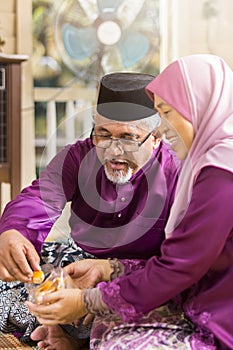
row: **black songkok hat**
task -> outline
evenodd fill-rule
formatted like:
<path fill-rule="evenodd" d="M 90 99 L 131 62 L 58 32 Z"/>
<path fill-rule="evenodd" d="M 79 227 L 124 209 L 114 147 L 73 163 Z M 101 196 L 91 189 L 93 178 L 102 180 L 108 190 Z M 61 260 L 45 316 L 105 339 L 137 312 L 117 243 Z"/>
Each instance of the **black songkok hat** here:
<path fill-rule="evenodd" d="M 101 115 L 109 119 L 119 121 L 133 121 L 142 119 L 154 115 L 156 112 L 154 108 L 153 103 L 146 93 L 145 88 L 155 77 L 151 75 L 139 73 L 130 73 L 113 73 L 105 75 L 100 81 L 97 105 L 97 112 Z"/>

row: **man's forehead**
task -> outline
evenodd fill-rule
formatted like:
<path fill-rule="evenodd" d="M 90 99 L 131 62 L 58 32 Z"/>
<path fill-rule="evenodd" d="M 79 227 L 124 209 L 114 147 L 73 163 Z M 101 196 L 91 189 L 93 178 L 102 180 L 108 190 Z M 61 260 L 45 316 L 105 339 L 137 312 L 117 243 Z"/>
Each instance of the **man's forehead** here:
<path fill-rule="evenodd" d="M 145 130 L 144 126 L 143 128 L 143 123 L 140 119 L 140 124 L 138 120 L 134 121 L 129 121 L 127 122 L 110 120 L 104 117 L 99 114 L 96 114 L 94 117 L 95 126 L 106 128 L 111 128 L 115 127 L 121 129 L 119 128 L 125 129 L 125 128 L 134 130 L 139 132 L 141 130 Z"/>

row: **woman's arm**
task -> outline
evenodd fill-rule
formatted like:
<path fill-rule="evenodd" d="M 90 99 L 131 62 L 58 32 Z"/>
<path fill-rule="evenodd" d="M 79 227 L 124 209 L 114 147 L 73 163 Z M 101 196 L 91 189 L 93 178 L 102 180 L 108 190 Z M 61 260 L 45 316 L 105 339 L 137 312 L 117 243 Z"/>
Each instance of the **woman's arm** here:
<path fill-rule="evenodd" d="M 233 204 L 232 200 L 233 192 L 233 174 L 224 170 L 212 167 L 207 167 L 201 171 L 194 186 L 191 201 L 188 209 L 182 221 L 174 231 L 172 237 L 164 241 L 161 248 L 161 257 L 153 257 L 147 261 L 145 268 L 136 271 L 128 275 L 124 275 L 110 283 L 102 282 L 99 286 L 102 294 L 102 298 L 109 308 L 120 315 L 125 320 L 140 316 L 141 314 L 149 311 L 161 305 L 199 280 L 205 275 L 217 258 L 223 249 L 225 243 L 232 229 L 233 219 L 232 215 L 233 209 Z"/>

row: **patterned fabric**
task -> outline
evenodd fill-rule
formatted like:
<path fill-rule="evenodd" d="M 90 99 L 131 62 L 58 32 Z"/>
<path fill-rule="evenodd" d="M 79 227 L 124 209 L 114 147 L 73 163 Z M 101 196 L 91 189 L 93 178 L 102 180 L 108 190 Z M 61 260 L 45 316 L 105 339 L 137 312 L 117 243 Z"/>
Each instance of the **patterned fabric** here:
<path fill-rule="evenodd" d="M 39 325 L 35 317 L 29 313 L 28 309 L 24 303 L 28 298 L 28 293 L 23 283 L 17 282 L 4 282 L 0 280 L 0 331 L 7 333 L 13 333 L 19 338 L 24 341 L 30 340 L 30 335 L 35 328 Z M 47 263 L 53 264 L 55 266 L 64 266 L 77 260 L 80 260 L 88 258 L 94 258 L 93 255 L 86 253 L 80 248 L 70 239 L 67 244 L 64 244 L 56 242 L 48 242 L 44 243 L 42 252 L 41 265 Z M 85 329 L 85 327 L 80 327 L 81 338 L 89 336 L 89 329 Z"/>
<path fill-rule="evenodd" d="M 175 309 L 173 305 L 168 305 L 157 309 L 144 316 L 140 322 L 124 322 L 112 314 L 106 314 L 104 317 L 96 316 L 91 331 L 90 350 L 138 350 L 165 349 L 210 350 L 217 350 L 213 338 L 202 330 L 196 330 L 191 322 L 185 318 L 183 313 Z M 30 340 L 30 334 L 38 325 L 35 317 L 30 314 L 24 303 L 28 296 L 27 291 L 23 284 L 18 282 L 14 282 L 8 283 L 0 281 L 0 330 L 7 333 L 12 332 L 22 341 L 26 342 Z M 77 260 L 89 258 L 95 258 L 91 254 L 85 253 L 70 240 L 67 245 L 53 242 L 48 242 L 44 244 L 42 255 L 41 264 L 50 263 L 56 266 L 64 266 Z M 0 349 L 37 349 L 37 348 L 18 341 L 13 335 L 7 334 L 2 335 L 0 331 L 1 338 Z M 63 325 L 62 328 L 71 335 L 76 338 L 88 338 L 91 326 L 75 328 L 70 325 Z M 125 267 L 127 267 L 127 260 L 123 260 Z M 144 263 L 139 261 L 139 266 Z M 136 263 L 135 269 L 139 268 Z"/>
<path fill-rule="evenodd" d="M 174 309 L 174 306 L 170 304 L 169 306 L 163 306 L 148 313 L 139 323 L 123 323 L 121 319 L 109 314 L 104 316 L 104 318 L 96 316 L 92 327 L 90 345 L 90 350 L 147 350 L 158 349 L 163 350 L 167 349 L 204 350 L 218 350 L 209 336 L 195 330 L 195 326 L 187 319 L 185 317 L 183 313 L 178 310 Z"/>
<path fill-rule="evenodd" d="M 5 334 L 1 332 L 0 333 L 0 349 L 5 350 L 18 349 L 16 350 L 27 349 L 37 349 L 37 347 L 35 346 L 31 346 L 28 344 L 21 342 L 13 335 L 9 334 Z"/>

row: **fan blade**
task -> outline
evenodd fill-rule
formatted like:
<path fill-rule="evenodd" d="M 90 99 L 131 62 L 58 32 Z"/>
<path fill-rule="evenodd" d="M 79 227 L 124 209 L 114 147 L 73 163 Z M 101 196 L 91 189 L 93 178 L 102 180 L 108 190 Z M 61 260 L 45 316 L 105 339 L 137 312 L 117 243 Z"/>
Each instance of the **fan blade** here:
<path fill-rule="evenodd" d="M 80 6 L 84 11 L 87 17 L 93 22 L 95 21 L 98 16 L 98 10 L 96 2 L 96 0 L 79 0 L 79 4 Z"/>
<path fill-rule="evenodd" d="M 142 34 L 138 33 L 139 32 L 127 31 L 123 31 L 122 36 L 120 40 L 116 45 L 117 45 L 121 53 L 123 67 L 128 68 L 134 65 L 140 61 L 141 59 L 145 57 L 149 50 L 150 46 L 150 44 L 148 38 Z"/>
<path fill-rule="evenodd" d="M 97 5 L 99 9 L 99 16 L 103 19 L 105 20 L 110 19 L 115 17 L 116 13 L 116 11 L 123 1 L 124 0 L 97 0 Z"/>
<path fill-rule="evenodd" d="M 54 1 L 54 5 L 56 10 L 57 15 L 55 20 L 55 24 L 58 28 L 66 23 L 68 23 L 77 27 L 81 27 L 83 28 L 92 25 L 98 16 L 98 10 L 96 0 L 70 0 L 68 1 Z"/>
<path fill-rule="evenodd" d="M 125 0 L 119 7 L 117 11 L 117 17 L 121 23 L 122 24 L 122 28 L 126 28 L 130 26 L 135 20 L 137 16 L 141 10 L 144 4 L 145 0 Z"/>
<path fill-rule="evenodd" d="M 120 71 L 122 68 L 122 63 L 121 54 L 119 50 L 116 45 L 111 45 L 105 48 L 102 56 L 101 63 L 103 71 L 105 74 L 114 71 Z"/>
<path fill-rule="evenodd" d="M 62 38 L 65 49 L 71 58 L 80 61 L 90 57 L 98 50 L 98 42 L 96 36 L 96 32 L 94 28 L 77 28 L 69 24 L 65 24 L 62 28 Z"/>

